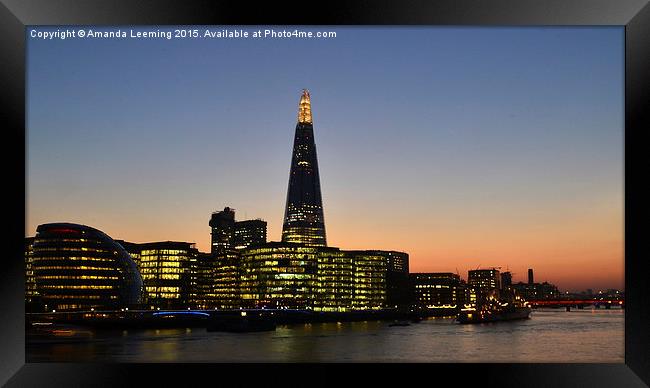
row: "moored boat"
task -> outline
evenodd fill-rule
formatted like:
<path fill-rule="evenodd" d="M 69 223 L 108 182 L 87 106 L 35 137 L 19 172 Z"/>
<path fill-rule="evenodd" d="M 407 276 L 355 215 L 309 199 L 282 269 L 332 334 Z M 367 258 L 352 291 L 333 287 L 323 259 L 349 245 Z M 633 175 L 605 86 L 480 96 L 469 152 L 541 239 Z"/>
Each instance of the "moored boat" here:
<path fill-rule="evenodd" d="M 475 323 L 492 322 L 525 319 L 529 319 L 532 310 L 528 303 L 518 295 L 512 289 L 496 290 L 491 291 L 486 295 L 481 295 L 478 299 L 476 305 L 465 305 L 459 312 L 457 316 L 456 321 L 460 323 Z"/>
<path fill-rule="evenodd" d="M 458 314 L 457 321 L 460 323 L 476 323 L 489 322 L 504 321 L 530 318 L 531 308 L 527 306 L 523 306 L 521 307 L 515 307 L 505 310 L 490 310 L 468 311 L 462 311 Z"/>

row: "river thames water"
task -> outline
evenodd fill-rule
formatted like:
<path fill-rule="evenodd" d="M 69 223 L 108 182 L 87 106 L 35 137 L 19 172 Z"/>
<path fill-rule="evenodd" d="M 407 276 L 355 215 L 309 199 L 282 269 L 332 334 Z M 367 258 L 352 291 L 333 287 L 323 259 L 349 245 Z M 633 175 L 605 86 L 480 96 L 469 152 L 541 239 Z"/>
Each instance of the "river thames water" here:
<path fill-rule="evenodd" d="M 389 327 L 389 322 L 377 321 L 288 325 L 279 326 L 275 332 L 242 333 L 208 332 L 203 328 L 113 331 L 95 331 L 87 340 L 64 339 L 51 343 L 28 343 L 27 349 L 27 362 L 587 362 L 610 363 L 624 362 L 624 310 L 584 309 L 567 312 L 563 309 L 535 309 L 528 320 L 463 325 L 455 323 L 452 318 L 433 318 L 408 326 Z"/>

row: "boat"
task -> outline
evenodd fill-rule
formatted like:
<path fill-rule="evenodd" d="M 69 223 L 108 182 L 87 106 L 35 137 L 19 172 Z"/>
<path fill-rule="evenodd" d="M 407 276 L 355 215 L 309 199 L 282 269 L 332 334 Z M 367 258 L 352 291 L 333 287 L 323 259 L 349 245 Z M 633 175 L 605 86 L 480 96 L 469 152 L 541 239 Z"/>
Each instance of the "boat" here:
<path fill-rule="evenodd" d="M 28 342 L 32 343 L 65 341 L 84 340 L 88 340 L 94 336 L 93 331 L 86 327 L 72 324 L 42 321 L 40 322 L 31 322 L 26 330 L 26 337 Z"/>
<path fill-rule="evenodd" d="M 497 311 L 488 310 L 482 311 L 462 311 L 458 314 L 457 321 L 460 323 L 476 323 L 491 322 L 524 319 L 530 318 L 531 308 L 529 307 L 516 307 L 507 310 Z"/>
<path fill-rule="evenodd" d="M 216 315 L 210 318 L 206 327 L 207 332 L 215 332 L 215 331 L 240 333 L 247 332 L 253 332 L 272 331 L 276 330 L 276 323 L 274 318 L 270 316 L 262 314 L 253 314 L 245 312 L 241 312 L 240 314 L 234 315 Z"/>
<path fill-rule="evenodd" d="M 389 327 L 400 326 L 410 326 L 410 323 L 406 321 L 397 321 L 388 325 Z"/>
<path fill-rule="evenodd" d="M 508 289 L 504 290 L 493 290 L 485 296 L 480 298 L 475 305 L 466 305 L 459 311 L 456 321 L 463 324 L 505 321 L 525 319 L 529 319 L 532 309 L 524 299 L 515 294 L 514 290 Z"/>

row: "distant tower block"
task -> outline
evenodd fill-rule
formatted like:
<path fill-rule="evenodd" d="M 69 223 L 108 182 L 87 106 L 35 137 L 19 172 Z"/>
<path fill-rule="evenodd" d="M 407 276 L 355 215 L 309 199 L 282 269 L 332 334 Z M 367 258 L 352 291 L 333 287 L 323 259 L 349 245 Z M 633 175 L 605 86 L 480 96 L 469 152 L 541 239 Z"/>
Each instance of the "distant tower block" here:
<path fill-rule="evenodd" d="M 215 212 L 212 215 L 209 222 L 209 226 L 211 227 L 211 253 L 215 253 L 224 249 L 231 249 L 234 247 L 235 217 L 235 210 L 228 207 L 225 207 L 223 211 Z"/>
<path fill-rule="evenodd" d="M 287 197 L 282 236 L 282 242 L 300 243 L 310 246 L 326 246 L 326 237 L 317 158 L 313 127 L 310 97 L 308 90 L 303 90 L 299 103 L 298 122 L 296 126 Z"/>
<path fill-rule="evenodd" d="M 532 284 L 534 283 L 533 270 L 534 269 L 528 269 L 528 284 Z"/>

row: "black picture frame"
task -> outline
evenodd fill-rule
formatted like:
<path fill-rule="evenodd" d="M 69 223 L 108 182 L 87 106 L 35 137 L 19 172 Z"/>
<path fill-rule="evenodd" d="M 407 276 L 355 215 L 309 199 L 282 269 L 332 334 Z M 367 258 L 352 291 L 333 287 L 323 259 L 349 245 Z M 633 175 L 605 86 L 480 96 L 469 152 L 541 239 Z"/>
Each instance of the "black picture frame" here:
<path fill-rule="evenodd" d="M 452 377 L 451 383 L 509 386 L 645 386 L 650 384 L 650 305 L 645 298 L 650 294 L 649 271 L 641 250 L 644 211 L 640 208 L 649 195 L 641 182 L 647 171 L 643 159 L 643 133 L 648 131 L 648 110 L 650 104 L 650 7 L 647 0 L 469 0 L 413 1 L 367 0 L 350 3 L 301 2 L 291 1 L 255 3 L 242 1 L 168 0 L 131 1 L 127 0 L 0 0 L 0 81 L 5 139 L 3 156 L 5 169 L 5 207 L 12 211 L 3 226 L 8 255 L 2 261 L 0 288 L 2 297 L 0 382 L 9 386 L 129 386 L 139 384 L 168 386 L 172 384 L 195 385 L 201 382 L 217 385 L 234 377 L 239 385 L 288 385 L 318 383 L 367 385 L 401 379 L 404 385 L 416 379 L 425 384 L 442 383 L 442 377 Z M 333 364 L 283 365 L 245 364 L 53 364 L 25 363 L 24 308 L 24 257 L 25 213 L 26 183 L 25 156 L 25 25 L 143 25 L 147 24 L 199 25 L 380 25 L 581 26 L 612 25 L 625 26 L 625 282 L 626 299 L 625 324 L 625 364 L 393 364 L 385 365 Z"/>

